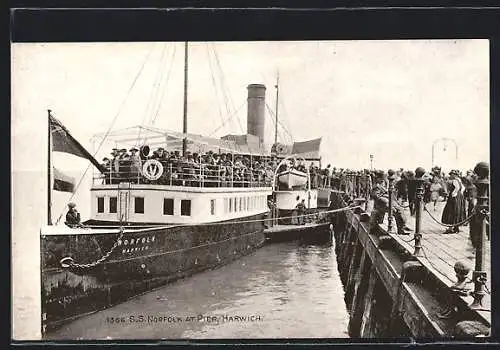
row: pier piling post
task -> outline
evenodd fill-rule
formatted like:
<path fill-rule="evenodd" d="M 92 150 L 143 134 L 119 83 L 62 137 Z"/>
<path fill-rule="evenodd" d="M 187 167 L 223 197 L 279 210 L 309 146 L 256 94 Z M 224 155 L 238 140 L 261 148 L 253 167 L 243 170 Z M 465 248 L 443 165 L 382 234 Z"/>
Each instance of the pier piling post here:
<path fill-rule="evenodd" d="M 361 195 L 360 186 L 361 188 L 360 184 L 361 186 L 360 180 L 360 176 L 359 172 L 356 172 L 356 196 L 358 199 Z"/>
<path fill-rule="evenodd" d="M 421 230 L 421 226 L 423 206 L 423 201 L 422 203 L 424 191 L 423 182 L 423 178 L 422 178 L 425 173 L 425 171 L 422 167 L 418 167 L 415 171 L 416 193 L 416 202 L 415 204 L 416 208 L 416 212 L 415 216 L 416 218 L 414 239 L 415 241 L 414 252 L 414 256 L 422 256 L 422 248 L 421 241 L 422 237 Z"/>
<path fill-rule="evenodd" d="M 471 293 L 474 299 L 470 307 L 476 309 L 483 308 L 483 300 L 485 293 L 485 284 L 487 280 L 487 272 L 484 270 L 485 252 L 487 237 L 487 219 L 489 208 L 489 164 L 485 162 L 480 162 L 475 166 L 474 171 L 478 178 L 475 184 L 477 188 L 477 210 L 475 214 L 479 216 L 481 231 L 479 237 L 479 241 L 477 245 L 475 257 L 475 268 L 472 275 L 472 279 L 474 282 L 474 291 Z"/>
<path fill-rule="evenodd" d="M 366 200 L 365 205 L 365 211 L 368 211 L 368 204 L 370 199 L 371 185 L 371 174 L 367 173 L 365 173 L 365 179 L 366 183 L 365 192 L 365 196 Z"/>
<path fill-rule="evenodd" d="M 395 176 L 394 175 L 394 170 L 390 169 L 388 171 L 388 197 L 389 195 L 388 202 L 388 220 L 387 233 L 392 233 L 393 225 L 393 203 L 392 199 L 393 195 L 394 183 Z"/>

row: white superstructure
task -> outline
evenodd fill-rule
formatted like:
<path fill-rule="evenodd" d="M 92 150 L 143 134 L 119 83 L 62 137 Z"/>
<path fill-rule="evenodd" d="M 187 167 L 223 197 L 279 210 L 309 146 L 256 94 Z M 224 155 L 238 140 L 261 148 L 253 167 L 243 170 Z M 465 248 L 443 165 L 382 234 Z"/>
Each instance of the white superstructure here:
<path fill-rule="evenodd" d="M 124 222 L 145 223 L 189 224 L 216 222 L 245 217 L 269 211 L 267 204 L 267 196 L 272 195 L 272 187 L 194 187 L 159 185 L 150 185 L 123 183 L 119 185 L 94 185 L 91 190 L 91 220 L 119 222 L 121 215 Z"/>

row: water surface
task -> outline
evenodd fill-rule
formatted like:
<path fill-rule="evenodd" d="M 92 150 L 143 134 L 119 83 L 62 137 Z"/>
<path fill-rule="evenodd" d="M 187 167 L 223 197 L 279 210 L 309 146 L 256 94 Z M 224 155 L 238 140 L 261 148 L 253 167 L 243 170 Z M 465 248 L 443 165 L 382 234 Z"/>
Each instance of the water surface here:
<path fill-rule="evenodd" d="M 338 273 L 334 247 L 318 246 L 300 246 L 296 243 L 268 244 L 252 254 L 217 269 L 201 273 L 170 284 L 114 307 L 77 320 L 48 335 L 49 338 L 68 339 L 170 339 L 189 338 L 193 339 L 212 338 L 348 338 L 347 330 L 348 316 L 344 301 L 344 292 Z"/>

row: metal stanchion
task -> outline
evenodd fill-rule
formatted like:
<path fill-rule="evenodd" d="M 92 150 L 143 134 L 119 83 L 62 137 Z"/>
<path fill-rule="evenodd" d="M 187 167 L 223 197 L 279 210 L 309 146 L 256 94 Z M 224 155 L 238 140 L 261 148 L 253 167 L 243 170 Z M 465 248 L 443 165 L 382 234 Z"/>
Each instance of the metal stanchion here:
<path fill-rule="evenodd" d="M 415 241 L 414 252 L 414 256 L 422 256 L 422 248 L 421 241 L 422 237 L 421 230 L 421 224 L 423 208 L 423 194 L 424 196 L 423 178 L 422 178 L 425 173 L 425 169 L 418 167 L 415 171 L 415 177 L 414 181 L 416 182 L 416 204 L 415 202 L 416 209 L 416 213 L 415 215 L 416 219 L 414 239 Z"/>
<path fill-rule="evenodd" d="M 487 273 L 484 266 L 487 235 L 487 219 L 489 208 L 489 164 L 485 162 L 479 162 L 474 169 L 474 173 L 478 176 L 478 180 L 475 183 L 477 190 L 477 211 L 475 215 L 479 215 L 481 222 L 481 230 L 475 256 L 475 270 L 473 271 L 472 278 L 474 282 L 474 290 L 471 294 L 474 299 L 470 307 L 476 309 L 483 308 L 483 300 L 485 293 L 485 284 L 487 280 Z"/>
<path fill-rule="evenodd" d="M 393 193 L 394 180 L 395 178 L 393 169 L 389 169 L 388 172 L 388 197 L 389 195 L 388 202 L 388 220 L 387 233 L 392 233 L 393 225 L 393 199 L 392 201 Z"/>

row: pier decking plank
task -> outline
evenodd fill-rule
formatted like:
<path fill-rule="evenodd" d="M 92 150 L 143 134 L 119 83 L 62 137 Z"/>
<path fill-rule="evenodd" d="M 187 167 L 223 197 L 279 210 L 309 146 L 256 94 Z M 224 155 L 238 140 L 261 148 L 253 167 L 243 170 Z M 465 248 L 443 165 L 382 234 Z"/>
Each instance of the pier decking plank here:
<path fill-rule="evenodd" d="M 462 261 L 468 264 L 473 272 L 475 264 L 475 250 L 472 245 L 469 236 L 469 230 L 468 226 L 461 226 L 459 232 L 455 234 L 442 234 L 447 228 L 434 221 L 426 211 L 423 211 L 422 218 L 422 248 L 423 256 L 418 259 L 446 285 L 450 286 L 456 282 L 456 278 L 454 268 L 454 264 L 458 261 Z M 491 322 L 491 297 L 489 293 L 491 289 L 491 256 L 490 241 L 486 242 L 485 263 L 485 270 L 488 274 L 487 286 L 487 292 L 483 300 L 484 309 L 477 312 L 485 319 Z M 413 252 L 414 248 L 413 234 L 415 225 L 415 217 L 410 216 L 409 209 L 405 209 L 408 220 L 408 225 L 412 230 L 409 235 L 397 235 L 394 220 L 393 223 L 393 232 L 391 236 L 410 252 Z M 439 202 L 435 212 L 432 205 L 428 205 L 428 209 L 434 218 L 440 221 L 442 213 L 445 203 Z M 473 300 L 472 296 L 462 297 L 470 305 Z M 387 230 L 387 215 L 381 227 Z M 469 287 L 473 290 L 475 285 L 470 282 Z M 468 275 L 470 280 L 471 274 Z"/>

